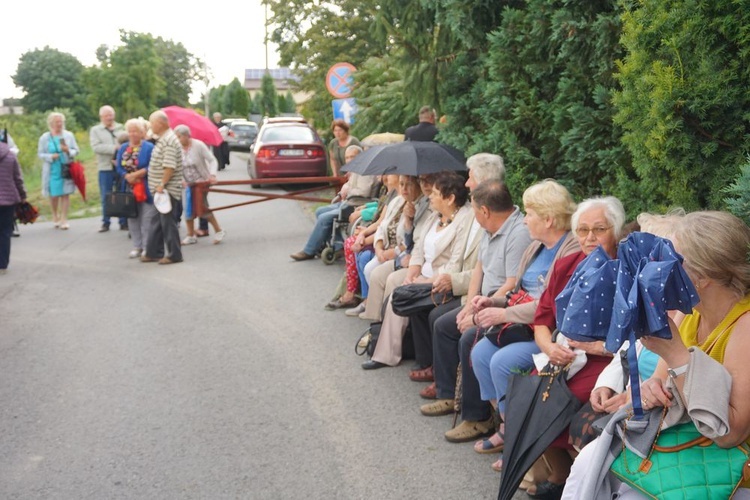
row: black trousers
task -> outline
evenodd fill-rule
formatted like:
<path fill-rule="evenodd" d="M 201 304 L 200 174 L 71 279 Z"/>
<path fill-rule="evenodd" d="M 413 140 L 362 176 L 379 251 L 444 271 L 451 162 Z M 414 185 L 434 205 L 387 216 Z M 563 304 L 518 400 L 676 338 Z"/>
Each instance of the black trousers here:
<path fill-rule="evenodd" d="M 479 384 L 471 367 L 470 353 L 475 341 L 475 328 L 470 328 L 462 336 L 456 324 L 456 317 L 462 308 L 457 308 L 440 316 L 434 323 L 433 340 L 433 368 L 437 391 L 437 398 L 442 399 L 454 399 L 459 360 L 461 364 L 462 374 L 461 412 L 463 420 L 472 421 L 483 421 L 489 419 L 491 415 L 491 407 L 489 403 L 481 399 Z"/>
<path fill-rule="evenodd" d="M 416 364 L 426 367 L 433 365 L 433 334 L 434 324 L 437 319 L 444 314 L 460 306 L 461 298 L 455 298 L 450 301 L 428 310 L 423 311 L 419 314 L 413 315 L 409 317 L 414 343 Z"/>
<path fill-rule="evenodd" d="M 15 209 L 16 205 L 0 206 L 0 269 L 7 269 L 9 263 L 11 244 L 11 239 L 14 227 L 15 213 Z"/>

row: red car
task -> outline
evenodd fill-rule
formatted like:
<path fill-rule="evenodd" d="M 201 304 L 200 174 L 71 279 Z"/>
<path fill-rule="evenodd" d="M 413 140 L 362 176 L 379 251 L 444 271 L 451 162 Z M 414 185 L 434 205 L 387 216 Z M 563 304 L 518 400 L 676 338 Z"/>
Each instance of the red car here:
<path fill-rule="evenodd" d="M 310 125 L 303 121 L 284 121 L 270 120 L 263 124 L 253 145 L 248 162 L 248 175 L 252 178 L 258 179 L 280 177 L 304 177 L 327 176 L 328 162 L 325 145 L 316 132 Z"/>

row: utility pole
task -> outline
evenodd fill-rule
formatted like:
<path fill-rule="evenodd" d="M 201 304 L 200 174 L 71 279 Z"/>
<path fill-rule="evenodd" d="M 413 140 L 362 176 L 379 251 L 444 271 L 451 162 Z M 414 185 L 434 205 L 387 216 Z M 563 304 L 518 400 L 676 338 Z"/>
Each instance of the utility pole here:
<path fill-rule="evenodd" d="M 265 19 L 264 30 L 265 34 L 264 38 L 265 54 L 265 69 L 267 74 L 269 69 L 268 58 L 268 2 L 264 2 L 265 12 Z"/>

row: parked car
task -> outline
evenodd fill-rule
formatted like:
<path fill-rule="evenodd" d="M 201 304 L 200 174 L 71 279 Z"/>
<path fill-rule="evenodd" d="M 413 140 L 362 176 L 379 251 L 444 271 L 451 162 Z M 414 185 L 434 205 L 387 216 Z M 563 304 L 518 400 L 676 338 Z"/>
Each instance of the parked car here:
<path fill-rule="evenodd" d="M 307 122 L 296 121 L 272 121 L 268 120 L 262 125 L 248 160 L 248 174 L 251 178 L 296 177 L 304 177 L 327 176 L 328 162 L 325 145 L 315 130 Z"/>
<path fill-rule="evenodd" d="M 258 134 L 258 127 L 256 123 L 246 120 L 240 120 L 235 119 L 226 121 L 229 131 L 226 140 L 229 147 L 230 151 L 249 151 L 254 141 Z"/>

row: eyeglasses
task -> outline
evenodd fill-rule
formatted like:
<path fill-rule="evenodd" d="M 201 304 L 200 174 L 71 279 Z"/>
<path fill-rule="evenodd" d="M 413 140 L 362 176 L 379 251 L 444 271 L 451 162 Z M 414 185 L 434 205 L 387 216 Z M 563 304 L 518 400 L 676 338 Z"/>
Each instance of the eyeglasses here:
<path fill-rule="evenodd" d="M 599 227 L 590 228 L 584 227 L 579 227 L 575 230 L 578 237 L 583 238 L 588 237 L 589 233 L 593 233 L 595 237 L 599 237 L 605 234 L 608 230 L 612 228 L 612 226 L 603 226 Z"/>

